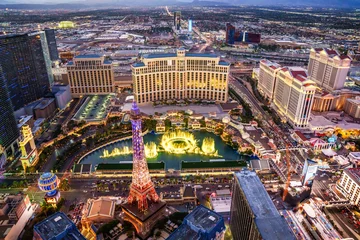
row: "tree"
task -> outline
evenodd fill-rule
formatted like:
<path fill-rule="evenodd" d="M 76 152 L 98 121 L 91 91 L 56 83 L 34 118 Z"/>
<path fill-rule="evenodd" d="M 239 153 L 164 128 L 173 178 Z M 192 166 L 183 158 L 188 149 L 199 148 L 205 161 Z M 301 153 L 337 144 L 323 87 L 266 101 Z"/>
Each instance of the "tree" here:
<path fill-rule="evenodd" d="M 70 185 L 69 184 L 68 179 L 65 179 L 61 180 L 59 187 L 60 190 L 63 191 L 68 191 L 70 189 Z"/>
<path fill-rule="evenodd" d="M 189 120 L 188 118 L 184 118 L 185 128 L 188 128 L 188 124 Z"/>
<path fill-rule="evenodd" d="M 168 119 L 167 119 L 164 121 L 166 130 L 170 129 L 171 127 L 171 121 Z"/>

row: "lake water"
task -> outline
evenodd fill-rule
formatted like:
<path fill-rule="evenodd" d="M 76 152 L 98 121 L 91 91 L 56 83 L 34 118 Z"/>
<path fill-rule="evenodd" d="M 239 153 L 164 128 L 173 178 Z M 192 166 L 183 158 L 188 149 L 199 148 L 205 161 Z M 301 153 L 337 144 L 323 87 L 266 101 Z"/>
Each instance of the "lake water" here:
<path fill-rule="evenodd" d="M 221 157 L 216 157 L 208 156 L 197 154 L 175 154 L 163 152 L 159 152 L 158 156 L 153 159 L 148 159 L 148 162 L 165 162 L 165 169 L 172 169 L 179 170 L 181 166 L 182 161 L 194 162 L 203 161 L 208 161 L 211 159 L 240 160 L 247 160 L 247 156 L 240 155 L 233 149 L 224 143 L 218 135 L 204 131 L 197 131 L 193 133 L 198 141 L 198 146 L 201 147 L 202 140 L 206 137 L 210 137 L 214 139 L 215 143 L 215 147 Z M 130 140 L 120 141 L 106 146 L 93 152 L 82 159 L 80 163 L 85 164 L 92 164 L 94 168 L 94 166 L 100 163 L 120 163 L 126 161 L 132 161 L 132 154 L 125 155 L 105 158 L 100 158 L 104 150 L 108 150 L 110 154 L 114 148 L 122 148 L 125 146 L 131 147 L 132 145 L 131 138 Z M 162 135 L 158 134 L 149 133 L 144 136 L 144 142 L 155 142 L 159 146 Z"/>

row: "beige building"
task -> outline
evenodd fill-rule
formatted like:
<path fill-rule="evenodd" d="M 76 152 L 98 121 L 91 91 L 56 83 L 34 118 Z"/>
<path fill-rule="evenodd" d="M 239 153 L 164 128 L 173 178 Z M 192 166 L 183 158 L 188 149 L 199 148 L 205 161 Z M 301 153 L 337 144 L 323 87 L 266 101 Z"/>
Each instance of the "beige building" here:
<path fill-rule="evenodd" d="M 344 111 L 348 114 L 354 118 L 360 118 L 360 98 L 358 99 L 347 99 L 345 105 L 345 107 Z"/>
<path fill-rule="evenodd" d="M 359 183 L 360 177 L 360 169 L 358 168 L 350 168 L 344 170 L 341 177 L 336 186 L 337 188 L 350 202 L 356 204 L 354 205 L 359 205 L 360 201 L 360 181 Z"/>
<path fill-rule="evenodd" d="M 276 80 L 276 76 L 277 72 L 281 69 L 280 65 L 267 60 L 261 60 L 260 63 L 260 68 L 258 78 L 258 88 L 259 90 L 266 98 L 271 99 L 273 98 L 275 84 Z"/>
<path fill-rule="evenodd" d="M 351 59 L 348 55 L 341 55 L 336 51 L 331 49 L 321 48 L 318 49 L 311 49 L 310 53 L 310 57 L 308 66 L 308 70 L 309 78 L 314 81 L 318 84 L 318 86 L 330 91 L 343 88 L 349 69 L 350 69 Z"/>
<path fill-rule="evenodd" d="M 135 100 L 139 103 L 155 102 L 156 101 L 180 99 L 188 99 L 211 100 L 221 102 L 226 102 L 228 98 L 228 77 L 230 66 L 227 62 L 220 61 L 220 57 L 212 54 L 186 53 L 184 49 L 178 49 L 176 53 L 156 54 L 143 55 L 141 61 L 132 66 L 133 87 L 135 96 Z"/>
<path fill-rule="evenodd" d="M 314 103 L 312 109 L 314 111 L 320 112 L 333 111 L 342 111 L 344 110 L 347 99 L 353 98 L 357 96 L 360 96 L 360 92 L 347 89 L 340 89 L 342 90 L 337 90 L 333 91 L 330 93 L 324 90 L 316 92 L 314 98 Z"/>
<path fill-rule="evenodd" d="M 276 81 L 274 91 L 274 99 L 273 101 L 279 114 L 285 118 L 292 124 L 294 128 L 306 128 L 308 127 L 311 110 L 316 87 L 315 83 L 307 78 L 307 74 L 305 69 L 298 67 L 285 67 L 280 69 L 277 73 Z"/>
<path fill-rule="evenodd" d="M 102 197 L 98 199 L 88 199 L 88 201 L 82 217 L 82 221 L 85 222 L 108 222 L 114 219 L 115 207 L 115 200 L 106 197 Z"/>
<path fill-rule="evenodd" d="M 85 95 L 107 94 L 115 92 L 114 75 L 113 68 L 111 62 L 104 59 L 104 57 L 96 55 L 81 55 L 74 57 L 73 62 L 70 62 L 67 66 L 67 71 L 72 97 L 79 97 Z"/>

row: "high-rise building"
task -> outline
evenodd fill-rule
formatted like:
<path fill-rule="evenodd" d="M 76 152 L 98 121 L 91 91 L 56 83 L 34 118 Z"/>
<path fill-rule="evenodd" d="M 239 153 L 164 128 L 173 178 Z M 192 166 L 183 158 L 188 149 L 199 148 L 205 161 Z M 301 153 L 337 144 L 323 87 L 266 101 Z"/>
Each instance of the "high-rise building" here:
<path fill-rule="evenodd" d="M 32 50 L 33 57 L 35 68 L 36 66 L 37 81 L 39 84 L 39 90 L 41 95 L 45 95 L 49 90 L 49 86 L 53 85 L 52 63 L 50 57 L 46 36 L 44 31 L 37 32 L 29 33 L 28 36 L 29 43 Z"/>
<path fill-rule="evenodd" d="M 114 78 L 114 74 L 112 65 L 110 61 L 105 60 L 103 56 L 93 55 L 81 55 L 74 57 L 73 62 L 69 62 L 67 66 L 67 73 L 71 91 L 72 97 L 79 97 L 83 95 L 88 95 L 107 94 L 115 92 Z"/>
<path fill-rule="evenodd" d="M 25 173 L 27 167 L 35 166 L 38 160 L 38 154 L 34 139 L 31 128 L 27 125 L 23 125 L 21 128 L 21 138 L 19 142 L 21 152 L 21 156 L 20 158 Z"/>
<path fill-rule="evenodd" d="M 307 78 L 307 74 L 305 69 L 298 67 L 282 67 L 277 73 L 275 86 L 274 91 L 274 99 L 273 101 L 276 107 L 277 112 L 289 121 L 291 125 L 295 128 L 307 128 L 309 123 L 310 115 L 313 102 L 314 96 L 316 89 L 315 83 Z"/>
<path fill-rule="evenodd" d="M 275 83 L 276 81 L 276 76 L 277 72 L 281 69 L 280 65 L 267 60 L 261 60 L 260 62 L 260 66 L 258 84 L 258 88 L 263 95 L 267 98 L 271 100 L 273 99 Z"/>
<path fill-rule="evenodd" d="M 174 24 L 175 30 L 180 30 L 181 28 L 181 13 L 180 11 L 176 11 L 175 13 L 174 11 Z"/>
<path fill-rule="evenodd" d="M 336 188 L 352 203 L 358 206 L 360 205 L 360 168 L 349 168 L 344 170 L 340 179 L 337 183 Z"/>
<path fill-rule="evenodd" d="M 44 31 L 46 35 L 46 38 L 49 51 L 51 61 L 55 61 L 59 59 L 59 57 L 56 40 L 55 30 L 53 29 L 45 29 Z"/>
<path fill-rule="evenodd" d="M 6 81 L 4 77 L 4 72 L 2 71 L 2 67 L 0 64 L 0 124 L 0 144 L 4 149 L 0 151 L 6 157 L 10 155 L 15 152 L 15 147 L 17 140 L 20 136 L 15 116 L 14 115 L 13 108 L 9 93 L 8 87 Z M 0 158 L 1 154 L 0 152 Z"/>
<path fill-rule="evenodd" d="M 145 103 L 165 100 L 182 99 L 190 99 L 209 100 L 221 102 L 226 102 L 228 98 L 228 77 L 230 64 L 226 62 L 220 61 L 220 57 L 212 54 L 186 53 L 184 49 L 178 49 L 177 53 L 155 54 L 143 55 L 141 63 L 137 63 L 132 66 L 132 74 L 135 98 L 138 103 Z"/>
<path fill-rule="evenodd" d="M 242 32 L 230 23 L 226 23 L 226 43 L 229 44 L 233 44 L 242 42 L 245 43 L 256 43 L 256 44 L 260 43 L 261 39 L 261 35 L 262 34 L 252 33 L 245 31 Z"/>
<path fill-rule="evenodd" d="M 166 204 L 160 200 L 150 176 L 148 166 L 145 155 L 144 143 L 142 133 L 141 114 L 136 102 L 133 102 L 131 113 L 132 135 L 133 157 L 133 165 L 132 182 L 130 186 L 130 191 L 127 203 L 122 205 L 123 211 L 125 214 L 125 220 L 130 221 L 135 227 L 139 235 L 144 238 L 148 236 L 152 228 L 162 216 L 164 212 Z"/>
<path fill-rule="evenodd" d="M 354 118 L 360 118 L 360 98 L 358 99 L 347 99 L 345 105 L 344 111 L 348 114 Z"/>
<path fill-rule="evenodd" d="M 311 186 L 314 179 L 316 175 L 318 167 L 318 163 L 317 162 L 310 159 L 306 159 L 305 162 L 301 176 L 303 186 Z"/>
<path fill-rule="evenodd" d="M 280 240 L 284 239 L 289 240 L 296 239 L 289 227 L 284 218 L 280 215 L 259 178 L 254 171 L 244 170 L 235 173 L 235 180 L 233 184 L 230 224 L 230 228 L 234 239 L 244 240 L 249 239 L 265 239 Z"/>
<path fill-rule="evenodd" d="M 351 63 L 351 58 L 346 55 L 340 55 L 336 50 L 328 49 L 319 48 L 315 49 L 311 49 L 310 53 L 310 57 L 308 66 L 308 70 L 309 78 L 314 81 L 318 84 L 318 86 L 330 91 L 343 88 Z"/>
<path fill-rule="evenodd" d="M 228 23 L 226 23 L 226 43 L 230 44 L 234 44 L 235 42 L 235 35 L 236 29 L 232 24 Z"/>
<path fill-rule="evenodd" d="M 75 224 L 72 220 L 67 217 L 67 215 L 61 212 L 57 212 L 38 223 L 34 225 L 34 235 L 33 240 L 56 240 L 69 239 L 86 240 L 86 238 L 80 233 Z"/>
<path fill-rule="evenodd" d="M 190 18 L 188 21 L 188 31 L 191 32 L 192 32 L 193 22 Z"/>
<path fill-rule="evenodd" d="M 224 239 L 225 227 L 224 220 L 222 216 L 215 212 L 201 205 L 199 205 L 188 215 L 184 219 L 182 223 L 166 240 L 175 240 L 198 239 L 204 239 L 219 240 Z"/>
<path fill-rule="evenodd" d="M 34 101 L 44 97 L 49 88 L 49 82 L 42 50 L 40 35 L 35 35 L 22 34 L 20 35 L 10 35 L 0 36 L 0 64 L 2 68 L 3 76 L 7 84 L 10 98 L 15 111 Z"/>

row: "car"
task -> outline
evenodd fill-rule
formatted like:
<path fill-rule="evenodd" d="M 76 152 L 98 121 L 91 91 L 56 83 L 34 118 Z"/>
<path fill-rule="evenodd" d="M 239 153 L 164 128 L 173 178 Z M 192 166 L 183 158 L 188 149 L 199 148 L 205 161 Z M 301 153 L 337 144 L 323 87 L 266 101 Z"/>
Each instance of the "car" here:
<path fill-rule="evenodd" d="M 89 192 L 87 190 L 83 190 L 84 194 L 85 193 Z"/>

